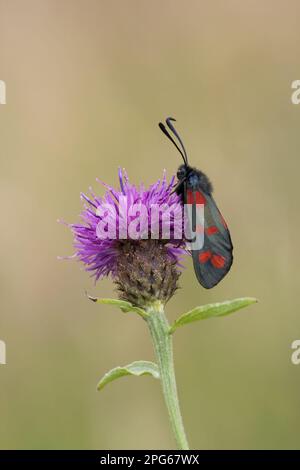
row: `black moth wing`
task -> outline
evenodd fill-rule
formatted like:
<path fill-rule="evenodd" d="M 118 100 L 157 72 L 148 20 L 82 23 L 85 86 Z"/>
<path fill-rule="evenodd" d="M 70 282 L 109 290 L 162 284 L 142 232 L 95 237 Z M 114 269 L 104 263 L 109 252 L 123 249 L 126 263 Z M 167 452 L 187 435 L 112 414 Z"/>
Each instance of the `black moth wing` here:
<path fill-rule="evenodd" d="M 200 284 L 205 288 L 209 289 L 213 287 L 221 281 L 230 269 L 233 261 L 233 247 L 229 231 L 227 225 L 214 200 L 211 194 L 204 193 L 200 188 L 191 190 L 187 189 L 187 199 L 188 203 L 193 203 L 197 202 L 204 203 L 204 244 L 200 250 L 192 250 L 192 255 L 195 273 Z M 190 228 L 193 221 L 189 220 Z M 196 227 L 196 231 L 199 233 L 199 227 Z M 203 230 L 201 226 L 200 230 Z"/>

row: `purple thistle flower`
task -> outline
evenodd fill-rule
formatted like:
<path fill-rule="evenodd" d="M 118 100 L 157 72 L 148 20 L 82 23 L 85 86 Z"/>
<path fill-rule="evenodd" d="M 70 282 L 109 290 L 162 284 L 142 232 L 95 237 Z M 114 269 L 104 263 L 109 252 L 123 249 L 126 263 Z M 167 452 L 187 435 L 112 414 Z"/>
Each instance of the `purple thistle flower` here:
<path fill-rule="evenodd" d="M 84 202 L 84 208 L 81 214 L 81 223 L 75 224 L 68 224 L 73 233 L 75 252 L 73 256 L 84 264 L 86 270 L 92 273 L 96 281 L 106 276 L 111 275 L 119 290 L 122 298 L 130 301 L 135 304 L 149 301 L 154 298 L 166 302 L 176 290 L 181 257 L 186 253 L 184 240 L 182 236 L 178 237 L 178 228 L 182 233 L 183 225 L 182 217 L 183 211 L 181 199 L 177 194 L 172 192 L 174 184 L 174 177 L 167 183 L 165 171 L 162 179 L 153 184 L 147 190 L 142 183 L 139 187 L 130 183 L 125 170 L 119 169 L 119 175 L 120 189 L 118 190 L 98 180 L 107 190 L 102 198 L 96 196 L 90 188 L 90 196 L 81 193 L 81 198 Z M 151 217 L 153 213 L 153 207 L 160 207 L 171 211 L 167 222 L 160 210 L 156 221 L 157 239 L 151 239 L 153 228 Z M 109 231 L 104 238 L 99 236 L 99 223 L 113 227 L 116 232 L 111 237 Z M 136 222 L 136 230 L 134 240 L 130 235 L 129 225 Z M 132 211 L 134 205 L 143 205 L 143 214 Z M 169 234 L 168 238 L 162 238 L 161 233 L 168 223 Z"/>

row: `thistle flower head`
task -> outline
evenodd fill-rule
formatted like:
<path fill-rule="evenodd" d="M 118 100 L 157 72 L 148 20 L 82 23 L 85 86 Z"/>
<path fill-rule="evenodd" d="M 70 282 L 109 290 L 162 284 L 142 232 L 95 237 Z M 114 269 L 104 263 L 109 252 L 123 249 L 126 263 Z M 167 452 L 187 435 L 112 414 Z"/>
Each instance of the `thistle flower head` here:
<path fill-rule="evenodd" d="M 92 273 L 96 281 L 106 276 L 111 276 L 118 288 L 120 297 L 136 305 L 140 305 L 156 300 L 160 300 L 164 303 L 175 293 L 180 272 L 180 261 L 185 251 L 185 243 L 182 236 L 177 235 L 182 233 L 182 206 L 180 197 L 173 193 L 174 177 L 167 183 L 165 172 L 163 178 L 147 188 L 142 184 L 138 187 L 130 183 L 126 172 L 119 170 L 119 179 L 120 189 L 116 189 L 104 183 L 99 182 L 105 187 L 106 191 L 103 197 L 99 197 L 90 189 L 90 195 L 81 194 L 84 205 L 80 218 L 82 222 L 69 225 L 73 233 L 75 252 L 73 256 L 83 263 L 86 270 Z M 162 234 L 167 228 L 167 237 Z"/>

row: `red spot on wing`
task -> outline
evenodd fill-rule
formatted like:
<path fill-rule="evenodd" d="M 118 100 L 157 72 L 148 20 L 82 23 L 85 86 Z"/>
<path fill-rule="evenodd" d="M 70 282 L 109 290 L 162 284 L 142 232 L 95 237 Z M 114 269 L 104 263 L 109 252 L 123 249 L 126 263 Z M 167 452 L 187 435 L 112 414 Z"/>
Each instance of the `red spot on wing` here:
<path fill-rule="evenodd" d="M 210 259 L 212 255 L 211 251 L 208 250 L 208 251 L 201 252 L 199 255 L 199 260 L 201 264 L 205 263 Z"/>
<path fill-rule="evenodd" d="M 187 190 L 187 204 L 192 204 L 194 200 L 193 194 L 191 190 Z"/>
<path fill-rule="evenodd" d="M 207 228 L 206 229 L 205 231 L 208 236 L 209 234 L 209 236 L 214 234 L 218 232 L 218 228 L 215 226 L 211 226 Z"/>
<path fill-rule="evenodd" d="M 214 267 L 218 269 L 220 269 L 224 267 L 225 263 L 225 259 L 224 257 L 220 255 L 214 254 L 211 258 L 211 262 Z"/>
<path fill-rule="evenodd" d="M 187 204 L 193 204 L 194 202 L 197 204 L 205 204 L 206 202 L 206 200 L 203 194 L 198 190 L 193 192 L 192 190 L 188 189 L 187 192 Z"/>

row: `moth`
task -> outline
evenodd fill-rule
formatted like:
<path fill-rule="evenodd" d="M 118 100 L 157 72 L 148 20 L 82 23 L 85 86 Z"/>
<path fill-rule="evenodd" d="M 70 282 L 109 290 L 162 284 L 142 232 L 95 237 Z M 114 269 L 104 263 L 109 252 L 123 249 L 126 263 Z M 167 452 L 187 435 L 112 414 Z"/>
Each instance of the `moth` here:
<path fill-rule="evenodd" d="M 172 122 L 177 121 L 170 117 L 166 119 L 166 126 L 160 122 L 159 126 L 162 131 L 175 146 L 181 155 L 184 163 L 178 167 L 177 176 L 178 181 L 174 189 L 177 194 L 181 196 L 183 204 L 191 205 L 191 211 L 188 211 L 188 223 L 192 233 L 204 235 L 202 246 L 200 249 L 191 249 L 193 261 L 194 270 L 199 283 L 205 288 L 210 289 L 218 284 L 230 270 L 233 260 L 233 247 L 229 230 L 227 225 L 212 196 L 213 188 L 209 178 L 201 171 L 189 165 L 186 151 L 182 141 Z M 204 225 L 197 224 L 196 209 L 199 204 L 204 205 Z M 168 129 L 170 130 L 173 136 L 169 133 Z M 174 140 L 177 139 L 178 143 Z"/>

